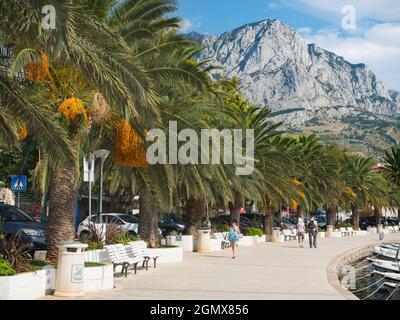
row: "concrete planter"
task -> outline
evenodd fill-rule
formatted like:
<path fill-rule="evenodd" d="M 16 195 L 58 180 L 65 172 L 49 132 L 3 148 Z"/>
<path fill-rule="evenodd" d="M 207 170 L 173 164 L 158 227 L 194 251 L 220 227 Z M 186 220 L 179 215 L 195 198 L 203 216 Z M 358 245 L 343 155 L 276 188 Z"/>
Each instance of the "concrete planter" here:
<path fill-rule="evenodd" d="M 85 262 L 105 263 L 108 263 L 108 254 L 106 249 L 101 249 L 103 250 L 95 250 L 85 251 Z"/>
<path fill-rule="evenodd" d="M 56 274 L 56 269 L 48 269 L 44 270 L 39 270 L 35 272 L 29 272 L 10 276 L 0 277 L 0 300 L 31 300 L 38 299 L 46 295 L 52 294 L 55 288 Z M 84 286 L 85 292 L 96 292 L 113 289 L 114 284 L 113 277 L 113 269 L 112 265 L 103 265 L 105 266 L 93 267 L 86 267 L 84 270 Z"/>
<path fill-rule="evenodd" d="M 112 264 L 102 266 L 94 267 L 86 267 L 84 270 L 84 288 L 85 292 L 96 292 L 113 289 L 114 285 L 114 281 L 113 266 Z"/>
<path fill-rule="evenodd" d="M 52 290 L 55 286 L 55 269 L 49 269 L 47 270 L 39 270 L 35 272 L 30 272 L 9 276 L 0 277 L 0 300 L 32 300 L 40 298 L 44 296 Z"/>
<path fill-rule="evenodd" d="M 366 236 L 370 233 L 369 232 L 364 230 L 359 230 L 361 231 L 354 231 L 356 236 Z"/>
<path fill-rule="evenodd" d="M 253 246 L 254 242 L 254 237 L 252 236 L 243 236 L 243 238 L 239 239 L 238 244 L 240 246 Z"/>
<path fill-rule="evenodd" d="M 210 239 L 210 250 L 211 252 L 216 251 L 222 251 L 221 244 L 222 241 L 217 239 Z"/>
<path fill-rule="evenodd" d="M 332 232 L 332 233 L 331 237 L 334 238 L 340 238 L 342 237 L 342 233 L 339 231 L 336 231 Z"/>
<path fill-rule="evenodd" d="M 193 252 L 194 250 L 194 245 L 193 236 L 191 235 L 181 235 L 183 236 L 177 235 L 179 236 L 167 236 L 166 239 L 166 243 L 167 245 L 183 247 L 184 252 Z"/>
<path fill-rule="evenodd" d="M 157 259 L 157 263 L 174 263 L 183 262 L 183 247 L 175 247 L 173 248 L 163 248 L 147 249 L 147 251 L 152 253 L 153 254 L 157 253 L 161 256 Z"/>
<path fill-rule="evenodd" d="M 253 236 L 253 242 L 256 243 L 266 242 L 266 235 L 264 235 L 260 237 L 257 235 L 255 236 Z"/>
<path fill-rule="evenodd" d="M 320 238 L 325 238 L 326 236 L 326 232 L 318 232 L 319 239 Z"/>

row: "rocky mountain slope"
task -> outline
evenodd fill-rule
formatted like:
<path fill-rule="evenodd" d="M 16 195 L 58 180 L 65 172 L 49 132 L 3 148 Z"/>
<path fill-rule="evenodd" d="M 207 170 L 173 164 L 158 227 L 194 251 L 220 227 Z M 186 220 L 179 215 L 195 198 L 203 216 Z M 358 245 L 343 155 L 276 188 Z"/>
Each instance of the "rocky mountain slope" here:
<path fill-rule="evenodd" d="M 291 28 L 278 20 L 267 20 L 245 25 L 234 30 L 217 36 L 202 35 L 193 33 L 187 36 L 203 44 L 204 48 L 198 59 L 212 59 L 215 65 L 222 66 L 221 70 L 214 71 L 213 78 L 238 76 L 240 80 L 240 87 L 247 97 L 254 103 L 270 107 L 276 120 L 283 122 L 286 128 L 292 131 L 313 132 L 321 134 L 326 141 L 335 141 L 360 152 L 370 152 L 379 151 L 400 140 L 400 126 L 397 119 L 400 109 L 400 93 L 393 90 L 387 90 L 382 83 L 365 64 L 352 64 L 340 57 L 313 44 L 308 44 Z"/>

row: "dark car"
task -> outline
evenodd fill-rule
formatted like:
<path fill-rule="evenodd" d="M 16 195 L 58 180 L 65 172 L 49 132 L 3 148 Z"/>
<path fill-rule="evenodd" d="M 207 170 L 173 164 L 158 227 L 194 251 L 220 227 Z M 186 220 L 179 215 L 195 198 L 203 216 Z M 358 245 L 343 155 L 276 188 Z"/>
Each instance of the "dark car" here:
<path fill-rule="evenodd" d="M 228 215 L 219 215 L 221 216 L 217 216 L 210 219 L 211 223 L 217 225 L 230 225 L 230 216 Z"/>
<path fill-rule="evenodd" d="M 181 235 L 185 228 L 185 224 L 181 221 L 179 221 L 175 218 L 167 216 L 163 216 L 160 220 L 158 224 L 158 225 L 162 232 L 163 236 L 165 236 L 171 233 L 171 232 L 175 232 Z"/>
<path fill-rule="evenodd" d="M 32 255 L 35 251 L 42 250 L 47 250 L 46 236 L 46 232 L 45 225 L 41 223 L 36 222 L 31 216 L 22 210 L 16 207 L 8 205 L 0 204 L 0 222 L 3 234 L 6 237 L 17 234 L 19 232 L 21 232 L 21 242 L 30 245 L 32 249 L 31 251 Z"/>

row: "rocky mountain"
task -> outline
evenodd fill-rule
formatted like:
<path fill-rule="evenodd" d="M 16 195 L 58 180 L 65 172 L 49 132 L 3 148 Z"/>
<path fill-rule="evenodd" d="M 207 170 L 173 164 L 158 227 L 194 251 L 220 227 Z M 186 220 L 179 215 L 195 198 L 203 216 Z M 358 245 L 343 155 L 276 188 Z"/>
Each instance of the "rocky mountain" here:
<path fill-rule="evenodd" d="M 400 93 L 393 90 L 387 90 L 382 83 L 365 64 L 353 64 L 333 53 L 312 44 L 308 44 L 290 27 L 278 20 L 267 20 L 249 24 L 216 36 L 211 36 L 192 33 L 187 36 L 203 44 L 204 48 L 198 59 L 212 59 L 214 64 L 223 68 L 214 72 L 213 78 L 237 76 L 240 80 L 240 88 L 251 102 L 271 107 L 276 120 L 283 122 L 287 129 L 294 131 L 315 132 L 323 135 L 328 140 L 343 141 L 354 146 L 358 144 L 364 146 L 365 151 L 381 150 L 400 138 L 400 128 L 397 119 L 400 109 Z M 380 137 L 375 137 L 369 142 L 369 134 L 364 134 L 370 130 L 373 135 L 377 133 L 375 123 L 380 131 Z"/>

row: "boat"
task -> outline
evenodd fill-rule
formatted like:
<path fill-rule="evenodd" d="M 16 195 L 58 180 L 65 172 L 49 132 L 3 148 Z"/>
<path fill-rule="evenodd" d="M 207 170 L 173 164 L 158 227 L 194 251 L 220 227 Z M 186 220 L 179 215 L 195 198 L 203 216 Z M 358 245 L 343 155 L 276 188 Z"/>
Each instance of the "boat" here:
<path fill-rule="evenodd" d="M 382 248 L 390 249 L 394 250 L 398 250 L 399 246 L 398 248 L 398 245 L 393 244 L 387 245 L 387 244 L 385 245 L 381 245 Z"/>
<path fill-rule="evenodd" d="M 400 257 L 400 252 L 398 256 L 397 253 L 398 250 L 385 248 L 379 247 L 375 247 L 373 251 L 374 254 L 383 256 L 384 257 L 395 260 L 399 257 Z"/>
<path fill-rule="evenodd" d="M 373 271 L 373 274 L 377 274 L 396 281 L 400 281 L 400 275 L 399 273 L 383 272 L 377 271 Z"/>
<path fill-rule="evenodd" d="M 389 282 L 384 282 L 384 285 L 394 289 L 397 288 L 398 288 L 399 285 L 397 283 Z"/>
<path fill-rule="evenodd" d="M 371 261 L 373 266 L 379 268 L 379 269 L 383 269 L 389 271 L 400 272 L 400 267 L 399 269 L 400 263 L 395 262 L 391 261 L 376 259 L 372 259 L 370 258 L 367 260 Z"/>

